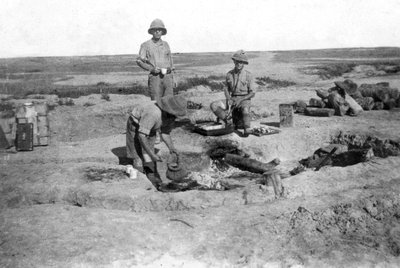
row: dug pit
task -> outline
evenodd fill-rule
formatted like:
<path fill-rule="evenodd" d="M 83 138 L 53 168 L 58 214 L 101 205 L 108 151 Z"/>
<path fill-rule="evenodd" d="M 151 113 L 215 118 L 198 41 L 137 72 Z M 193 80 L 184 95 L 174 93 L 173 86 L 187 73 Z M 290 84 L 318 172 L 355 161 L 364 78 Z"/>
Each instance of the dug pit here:
<path fill-rule="evenodd" d="M 374 136 L 355 134 L 345 134 L 341 132 L 338 135 L 332 138 L 329 146 L 322 147 L 315 151 L 313 155 L 299 161 L 300 165 L 290 172 L 293 175 L 298 173 L 304 170 L 304 168 L 313 168 L 317 171 L 324 166 L 335 166 L 344 167 L 371 160 L 375 157 L 384 158 L 391 156 L 400 156 L 400 143 L 392 139 L 382 139 Z"/>

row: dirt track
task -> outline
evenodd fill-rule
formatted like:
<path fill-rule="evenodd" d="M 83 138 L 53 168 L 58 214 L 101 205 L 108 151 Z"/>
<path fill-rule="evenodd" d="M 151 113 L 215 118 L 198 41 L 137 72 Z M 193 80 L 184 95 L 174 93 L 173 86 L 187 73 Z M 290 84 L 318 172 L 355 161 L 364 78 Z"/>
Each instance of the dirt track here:
<path fill-rule="evenodd" d="M 225 180 L 242 187 L 227 191 L 191 191 L 176 193 L 158 193 L 141 173 L 137 180 L 130 180 L 123 172 L 118 157 L 123 154 L 126 111 L 130 105 L 149 100 L 142 96 L 125 96 L 111 95 L 110 103 L 101 99 L 99 95 L 78 98 L 74 107 L 58 107 L 50 113 L 52 139 L 49 147 L 37 147 L 31 152 L 1 154 L 0 231 L 0 266 L 9 267 L 279 267 L 373 266 L 380 265 L 398 266 L 400 262 L 400 198 L 400 157 L 375 158 L 371 161 L 346 167 L 325 167 L 316 172 L 311 170 L 284 179 L 285 197 L 276 201 L 272 187 L 262 187 L 257 182 L 258 176 L 235 170 Z M 319 118 L 295 115 L 295 126 L 275 135 L 243 139 L 234 133 L 221 138 L 234 140 L 253 158 L 267 162 L 277 157 L 281 159 L 280 170 L 286 171 L 296 166 L 297 161 L 310 155 L 340 131 L 399 140 L 400 126 L 399 110 L 365 112 L 358 117 L 341 117 Z M 267 73 L 276 73 L 278 78 L 292 77 L 299 85 L 283 89 L 269 90 L 260 87 L 253 102 L 256 113 L 272 116 L 252 121 L 253 125 L 278 122 L 278 104 L 313 97 L 315 88 L 330 87 L 331 81 L 318 81 L 299 74 L 291 76 L 296 70 L 294 65 L 275 63 L 262 57 L 254 60 L 254 68 L 271 65 Z M 206 171 L 210 169 L 209 159 L 204 156 L 208 142 L 216 138 L 203 137 L 191 132 L 189 126 L 183 125 L 173 131 L 173 138 L 178 149 L 186 156 L 185 161 L 195 169 Z M 191 99 L 205 104 L 222 97 L 221 93 L 191 94 Z M 108 170 L 111 175 L 94 180 L 87 178 L 88 171 Z M 231 66 L 218 66 L 212 70 L 210 66 L 199 71 L 209 73 L 227 69 Z M 166 147 L 159 145 L 160 153 L 166 159 Z M 96 105 L 83 107 L 89 101 Z"/>

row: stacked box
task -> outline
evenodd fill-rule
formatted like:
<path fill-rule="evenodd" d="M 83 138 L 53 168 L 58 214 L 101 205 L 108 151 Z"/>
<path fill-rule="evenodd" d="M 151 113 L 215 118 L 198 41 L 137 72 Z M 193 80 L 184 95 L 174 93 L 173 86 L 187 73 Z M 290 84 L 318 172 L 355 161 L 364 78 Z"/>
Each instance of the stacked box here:
<path fill-rule="evenodd" d="M 17 152 L 18 151 L 32 151 L 33 149 L 33 132 L 34 126 L 33 128 L 33 123 L 18 123 L 17 126 L 16 144 L 15 144 Z"/>
<path fill-rule="evenodd" d="M 49 129 L 49 121 L 47 116 L 45 116 L 39 115 L 37 120 L 38 124 L 38 145 L 39 145 L 43 146 L 48 145 Z"/>
<path fill-rule="evenodd" d="M 37 113 L 38 129 L 38 135 L 37 137 L 38 141 L 38 145 L 43 146 L 44 146 L 48 145 L 49 141 L 49 129 L 48 110 L 48 106 L 46 102 L 42 102 L 44 103 L 35 103 L 35 109 Z"/>
<path fill-rule="evenodd" d="M 17 130 L 19 124 L 26 124 L 30 123 L 34 125 L 32 127 L 33 133 L 33 144 L 34 146 L 38 145 L 37 132 L 37 114 L 34 107 L 32 103 L 26 103 L 22 106 L 17 107 L 16 116 Z"/>
<path fill-rule="evenodd" d="M 16 117 L 16 121 L 17 125 L 20 124 L 33 123 L 33 146 L 44 146 L 48 145 L 49 141 L 49 123 L 47 115 L 48 111 L 48 107 L 47 103 L 43 102 L 44 103 L 34 103 L 36 104 L 27 103 L 23 106 L 17 107 Z"/>

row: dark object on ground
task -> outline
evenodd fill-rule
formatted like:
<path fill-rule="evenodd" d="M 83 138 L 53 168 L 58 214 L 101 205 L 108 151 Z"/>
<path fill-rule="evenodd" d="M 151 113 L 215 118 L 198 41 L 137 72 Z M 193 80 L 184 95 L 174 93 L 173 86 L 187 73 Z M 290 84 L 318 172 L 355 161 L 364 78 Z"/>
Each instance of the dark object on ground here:
<path fill-rule="evenodd" d="M 384 158 L 390 156 L 396 156 L 400 155 L 400 142 L 390 139 L 384 140 L 371 136 L 365 136 L 350 134 L 344 134 L 341 132 L 338 136 L 333 139 L 331 143 L 348 145 L 349 149 L 372 148 L 375 156 Z"/>
<path fill-rule="evenodd" d="M 317 96 L 321 98 L 322 99 L 327 99 L 329 95 L 330 94 L 326 91 L 322 90 L 316 90 L 316 92 Z"/>
<path fill-rule="evenodd" d="M 322 160 L 317 166 L 315 170 L 316 171 L 317 171 L 328 162 L 329 158 L 331 158 L 336 151 L 337 149 L 337 147 L 334 147 Z"/>
<path fill-rule="evenodd" d="M 375 104 L 374 99 L 371 97 L 361 97 L 363 98 L 359 98 L 355 99 L 358 104 L 364 109 L 362 110 L 366 110 L 368 111 L 373 109 Z"/>
<path fill-rule="evenodd" d="M 384 103 L 379 101 L 375 102 L 373 109 L 376 110 L 383 110 L 384 106 Z"/>
<path fill-rule="evenodd" d="M 334 149 L 333 155 L 335 155 L 343 152 L 347 152 L 348 151 L 347 147 L 349 146 L 342 144 L 338 144 L 334 143 L 327 146 L 323 147 L 320 148 L 313 153 L 313 155 L 307 158 L 300 160 L 299 163 L 304 166 L 308 168 L 314 168 L 318 167 L 325 158 L 325 156 L 329 154 Z M 325 165 L 331 165 L 332 161 L 330 157 L 329 160 L 328 158 L 324 164 Z"/>
<path fill-rule="evenodd" d="M 298 174 L 304 171 L 305 169 L 305 167 L 303 165 L 299 164 L 300 165 L 296 167 L 288 173 L 292 176 L 293 176 Z"/>
<path fill-rule="evenodd" d="M 355 92 L 350 95 L 351 97 L 355 99 L 362 98 L 363 96 L 359 90 L 357 89 Z"/>
<path fill-rule="evenodd" d="M 227 139 L 214 139 L 216 140 L 211 140 L 210 148 L 207 152 L 207 153 L 213 161 L 216 166 L 220 171 L 224 171 L 228 170 L 230 166 L 224 161 L 224 158 L 227 153 L 239 155 L 243 157 L 248 157 L 248 154 L 239 149 L 238 148 L 238 144 L 234 141 Z"/>
<path fill-rule="evenodd" d="M 297 101 L 293 103 L 292 102 L 293 110 L 296 113 L 304 113 L 305 108 L 307 107 L 307 103 L 305 101 L 299 100 Z"/>
<path fill-rule="evenodd" d="M 194 228 L 192 225 L 183 220 L 177 219 L 170 219 L 170 221 L 173 221 L 180 222 L 192 228 Z"/>
<path fill-rule="evenodd" d="M 342 167 L 356 164 L 361 162 L 365 162 L 373 156 L 372 149 L 370 148 L 357 149 L 353 149 L 343 153 L 335 154 L 336 146 L 330 153 L 324 156 L 322 155 L 315 154 L 312 156 L 301 160 L 298 162 L 308 168 L 314 168 L 315 166 L 315 171 L 318 171 L 321 167 L 330 165 L 335 166 L 340 166 Z"/>
<path fill-rule="evenodd" d="M 309 101 L 309 106 L 312 107 L 323 108 L 327 105 L 326 104 L 323 100 L 314 98 L 311 98 Z"/>
<path fill-rule="evenodd" d="M 329 117 L 334 115 L 335 111 L 334 109 L 326 108 L 319 108 L 307 107 L 305 110 L 304 114 L 307 115 L 312 116 Z"/>
<path fill-rule="evenodd" d="M 196 124 L 193 131 L 200 134 L 207 136 L 217 136 L 226 135 L 231 133 L 235 130 L 234 129 L 233 125 L 224 125 L 213 122 L 214 123 L 206 123 Z"/>
<path fill-rule="evenodd" d="M 246 158 L 238 155 L 227 153 L 225 156 L 224 161 L 229 164 L 242 170 L 260 174 L 264 174 L 266 172 L 270 171 L 280 164 L 280 159 L 276 158 L 268 163 L 264 163 L 256 160 L 254 159 Z"/>
<path fill-rule="evenodd" d="M 380 101 L 385 103 L 389 101 L 391 99 L 397 100 L 399 97 L 400 93 L 398 89 L 396 88 L 391 88 L 389 87 L 389 83 L 383 82 L 375 84 L 362 84 L 359 89 L 363 97 L 373 97 L 376 102 Z"/>
<path fill-rule="evenodd" d="M 384 102 L 384 109 L 390 110 L 396 107 L 396 100 L 392 98 L 390 99 L 389 100 Z"/>
<path fill-rule="evenodd" d="M 351 80 L 349 79 L 347 79 L 343 81 L 338 81 L 334 82 L 335 85 L 349 95 L 351 95 L 355 93 L 358 87 L 358 85 Z"/>
<path fill-rule="evenodd" d="M 180 161 L 179 156 L 175 154 L 171 154 L 168 160 L 167 167 L 166 177 L 171 180 L 174 181 L 178 182 L 183 180 L 188 174 L 189 173 Z"/>
<path fill-rule="evenodd" d="M 17 123 L 16 140 L 16 150 L 19 151 L 32 151 L 33 149 L 33 123 L 19 123 L 18 125 Z"/>
<path fill-rule="evenodd" d="M 187 179 L 183 180 L 179 181 L 181 182 L 176 182 L 174 181 L 166 183 L 161 183 L 157 188 L 158 191 L 165 192 L 179 192 L 193 190 L 213 190 L 222 191 L 234 189 L 243 186 L 239 185 L 230 184 L 223 182 L 221 182 L 222 189 L 219 190 L 215 189 L 209 188 L 203 185 L 201 185 L 196 181 L 194 180 Z"/>
<path fill-rule="evenodd" d="M 191 101 L 187 101 L 187 109 L 194 109 L 198 110 L 202 108 L 204 106 L 200 103 L 196 103 Z"/>
<path fill-rule="evenodd" d="M 342 167 L 352 165 L 359 163 L 368 161 L 373 155 L 372 150 L 371 148 L 367 148 L 363 149 L 354 149 L 347 152 L 341 153 L 337 155 L 332 157 L 332 165 L 335 166 L 340 166 Z"/>
<path fill-rule="evenodd" d="M 200 186 L 196 181 L 188 180 L 185 181 L 175 182 L 162 183 L 157 187 L 158 191 L 165 192 L 175 192 L 186 191 L 190 190 L 195 189 Z"/>

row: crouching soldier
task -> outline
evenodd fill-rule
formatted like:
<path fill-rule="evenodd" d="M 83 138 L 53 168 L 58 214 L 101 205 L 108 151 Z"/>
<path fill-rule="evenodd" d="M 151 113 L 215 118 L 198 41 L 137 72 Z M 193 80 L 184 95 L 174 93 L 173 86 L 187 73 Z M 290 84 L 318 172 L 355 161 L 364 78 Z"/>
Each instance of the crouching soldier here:
<path fill-rule="evenodd" d="M 187 102 L 183 97 L 170 95 L 161 98 L 155 103 L 148 103 L 147 105 L 137 106 L 129 112 L 129 118 L 127 122 L 126 143 L 127 153 L 127 157 L 133 159 L 133 167 L 140 169 L 140 161 L 143 165 L 143 170 L 148 178 L 157 189 L 162 182 L 159 174 L 157 170 L 157 163 L 163 160 L 155 153 L 154 146 L 157 131 L 161 131 L 161 138 L 168 148 L 170 153 L 178 154 L 173 144 L 170 133 L 173 128 L 176 117 L 186 115 Z"/>
<path fill-rule="evenodd" d="M 227 88 L 225 88 L 225 93 L 226 101 L 219 100 L 211 103 L 210 107 L 216 116 L 226 124 L 230 124 L 230 118 L 232 115 L 233 126 L 237 129 L 243 128 L 244 130 L 243 136 L 246 137 L 251 133 L 250 116 L 250 112 L 251 98 L 255 96 L 253 82 L 251 73 L 243 68 L 248 64 L 248 60 L 247 56 L 243 50 L 239 50 L 233 54 L 232 58 L 234 65 L 234 69 L 233 69 L 227 73 L 226 78 Z"/>

